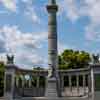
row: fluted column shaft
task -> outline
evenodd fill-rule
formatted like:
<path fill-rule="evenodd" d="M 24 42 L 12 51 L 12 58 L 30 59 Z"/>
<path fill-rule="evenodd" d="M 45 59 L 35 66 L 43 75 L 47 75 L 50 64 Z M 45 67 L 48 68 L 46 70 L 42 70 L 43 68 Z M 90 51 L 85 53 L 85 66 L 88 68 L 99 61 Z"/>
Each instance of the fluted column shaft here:
<path fill-rule="evenodd" d="M 47 6 L 47 10 L 49 14 L 48 18 L 49 16 L 48 21 L 49 19 L 48 26 L 48 54 L 49 60 L 48 58 L 49 62 L 48 60 L 49 68 L 53 69 L 52 70 L 52 76 L 56 76 L 56 69 L 58 65 L 58 61 L 57 57 L 58 59 L 57 55 L 58 57 L 57 44 L 57 24 L 56 17 L 56 13 L 58 9 L 58 6 L 55 4 L 51 4 L 55 2 L 54 1 L 50 2 L 51 3 Z"/>

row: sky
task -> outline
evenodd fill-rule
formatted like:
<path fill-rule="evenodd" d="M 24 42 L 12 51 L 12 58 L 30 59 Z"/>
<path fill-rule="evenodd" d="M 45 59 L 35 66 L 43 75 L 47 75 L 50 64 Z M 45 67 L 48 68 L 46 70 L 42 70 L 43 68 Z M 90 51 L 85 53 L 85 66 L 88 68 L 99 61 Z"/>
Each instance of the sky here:
<path fill-rule="evenodd" d="M 48 0 L 0 0 L 0 59 L 2 60 L 6 60 L 6 54 L 13 54 L 15 57 L 15 64 L 22 68 L 29 69 L 30 69 L 34 66 L 40 66 L 47 67 L 48 59 L 48 14 L 46 8 L 47 3 L 48 5 Z M 100 9 L 99 11 L 100 5 L 100 0 L 56 0 L 59 7 L 59 10 L 57 14 L 57 23 L 58 43 L 58 49 L 59 55 L 65 49 L 84 50 L 90 53 L 99 53 L 100 45 L 100 27 L 99 29 L 100 23 Z"/>

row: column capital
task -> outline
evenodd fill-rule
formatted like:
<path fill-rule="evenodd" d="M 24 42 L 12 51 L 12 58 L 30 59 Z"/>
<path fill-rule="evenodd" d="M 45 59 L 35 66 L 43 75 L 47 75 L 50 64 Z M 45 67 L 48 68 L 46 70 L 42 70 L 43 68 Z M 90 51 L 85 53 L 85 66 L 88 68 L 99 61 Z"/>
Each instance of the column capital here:
<path fill-rule="evenodd" d="M 56 5 L 47 5 L 47 11 L 50 12 L 57 12 L 58 10 L 58 6 Z"/>
<path fill-rule="evenodd" d="M 57 12 L 58 11 L 58 7 L 56 3 L 56 0 L 49 0 L 49 2 L 47 6 L 47 11 L 50 12 Z"/>

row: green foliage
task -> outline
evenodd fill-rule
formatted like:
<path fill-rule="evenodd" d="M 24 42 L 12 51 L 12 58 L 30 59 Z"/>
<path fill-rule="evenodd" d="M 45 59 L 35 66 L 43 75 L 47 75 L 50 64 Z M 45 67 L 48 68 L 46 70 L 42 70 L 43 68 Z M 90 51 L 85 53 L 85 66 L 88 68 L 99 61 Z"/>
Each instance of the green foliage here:
<path fill-rule="evenodd" d="M 44 68 L 40 67 L 33 67 L 33 70 L 44 70 Z"/>
<path fill-rule="evenodd" d="M 0 62 L 0 96 L 4 95 L 3 94 L 4 84 L 4 63 L 2 62 Z"/>
<path fill-rule="evenodd" d="M 77 68 L 83 68 L 88 65 L 91 60 L 89 53 L 88 53 L 84 51 L 79 51 L 69 50 L 68 49 L 64 50 L 64 52 L 60 55 L 59 55 L 58 59 L 59 57 L 58 61 L 59 59 L 59 69 L 69 69 L 74 68 L 72 69 Z"/>

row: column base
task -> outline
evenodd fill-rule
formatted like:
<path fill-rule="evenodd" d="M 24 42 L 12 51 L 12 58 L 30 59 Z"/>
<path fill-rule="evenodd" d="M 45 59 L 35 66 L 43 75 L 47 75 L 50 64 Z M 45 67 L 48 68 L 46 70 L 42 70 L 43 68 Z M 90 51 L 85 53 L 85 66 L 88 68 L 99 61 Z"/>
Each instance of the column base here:
<path fill-rule="evenodd" d="M 48 78 L 47 80 L 47 84 L 45 96 L 48 98 L 53 98 L 58 97 L 57 90 L 57 82 L 56 84 L 57 81 L 55 77 L 51 77 L 53 78 Z"/>

